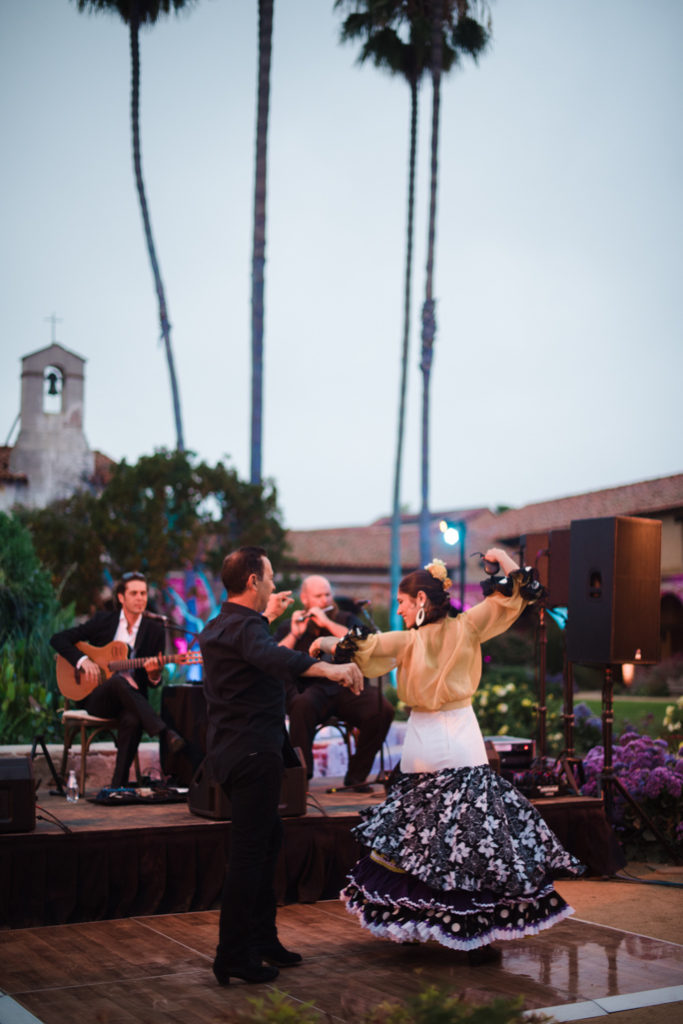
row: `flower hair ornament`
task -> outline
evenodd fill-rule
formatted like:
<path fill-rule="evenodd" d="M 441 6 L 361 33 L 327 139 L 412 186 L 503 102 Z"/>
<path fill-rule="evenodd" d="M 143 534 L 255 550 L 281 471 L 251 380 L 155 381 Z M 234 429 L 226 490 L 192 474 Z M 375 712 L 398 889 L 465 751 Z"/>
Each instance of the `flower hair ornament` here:
<path fill-rule="evenodd" d="M 452 582 L 448 576 L 447 568 L 444 562 L 438 558 L 434 558 L 431 562 L 424 566 L 424 569 L 428 571 L 433 577 L 442 583 L 444 591 L 450 591 Z"/>

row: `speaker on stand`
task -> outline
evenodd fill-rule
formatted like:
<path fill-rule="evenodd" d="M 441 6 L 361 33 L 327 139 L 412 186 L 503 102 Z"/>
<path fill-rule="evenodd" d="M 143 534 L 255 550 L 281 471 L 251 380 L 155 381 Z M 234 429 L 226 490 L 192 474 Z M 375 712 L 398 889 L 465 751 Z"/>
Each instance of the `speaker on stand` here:
<path fill-rule="evenodd" d="M 521 553 L 523 562 L 534 567 L 541 583 L 546 589 L 547 593 L 545 600 L 536 604 L 538 618 L 536 634 L 538 677 L 539 721 L 538 734 L 539 756 L 545 758 L 547 734 L 547 696 L 546 673 L 547 635 L 546 616 L 549 610 L 556 622 L 558 617 L 552 613 L 552 609 L 566 609 L 569 599 L 570 529 L 563 529 L 529 534 L 521 538 Z M 581 762 L 575 757 L 574 744 L 573 678 L 566 651 L 566 630 L 563 629 L 563 710 L 564 746 L 557 763 L 571 790 L 579 796 L 579 782 L 583 773 Z"/>
<path fill-rule="evenodd" d="M 571 525 L 571 550 L 568 643 L 568 657 L 573 662 L 602 667 L 604 673 L 602 696 L 602 732 L 604 760 L 600 781 L 607 819 L 613 818 L 613 791 L 618 790 L 678 862 L 679 855 L 614 773 L 613 760 L 613 667 L 620 664 L 655 664 L 660 656 L 661 524 L 660 520 L 617 516 L 574 521 Z"/>

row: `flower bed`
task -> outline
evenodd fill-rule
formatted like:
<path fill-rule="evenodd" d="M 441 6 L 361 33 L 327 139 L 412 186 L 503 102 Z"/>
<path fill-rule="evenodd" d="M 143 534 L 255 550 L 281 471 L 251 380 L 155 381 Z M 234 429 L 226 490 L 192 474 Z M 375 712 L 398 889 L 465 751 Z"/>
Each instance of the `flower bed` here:
<path fill-rule="evenodd" d="M 631 731 L 623 734 L 612 747 L 612 760 L 613 774 L 631 795 L 639 806 L 674 846 L 678 846 L 683 854 L 683 747 L 672 753 L 666 740 L 656 739 Z M 615 788 L 614 793 L 614 824 L 623 842 L 641 854 L 646 845 L 654 839 L 644 819 L 626 798 Z M 594 796 L 599 794 L 601 776 L 604 766 L 604 750 L 602 746 L 594 746 L 582 760 L 587 782 L 580 788 L 583 795 Z"/>

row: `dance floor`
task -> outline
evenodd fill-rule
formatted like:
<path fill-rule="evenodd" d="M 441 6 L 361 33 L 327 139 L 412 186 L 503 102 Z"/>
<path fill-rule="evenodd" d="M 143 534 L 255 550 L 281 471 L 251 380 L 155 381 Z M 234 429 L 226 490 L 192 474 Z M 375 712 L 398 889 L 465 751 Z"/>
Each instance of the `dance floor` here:
<path fill-rule="evenodd" d="M 271 985 L 251 986 L 238 982 L 221 989 L 212 978 L 211 963 L 216 940 L 218 911 L 211 911 L 0 931 L 0 1022 L 58 1024 L 76 1021 L 200 1024 L 232 1021 L 248 999 L 283 992 L 298 1006 L 307 1003 L 314 1007 L 321 1022 L 360 1022 L 368 1011 L 385 1000 L 402 1001 L 431 984 L 474 1003 L 485 1003 L 498 996 L 522 995 L 526 1011 L 545 1009 L 560 1021 L 585 1020 L 607 1016 L 616 1024 L 666 1024 L 683 1019 L 683 946 L 572 918 L 535 937 L 499 944 L 503 952 L 502 964 L 470 967 L 464 954 L 429 945 L 403 945 L 376 939 L 360 927 L 338 901 L 286 906 L 278 912 L 280 935 L 285 944 L 304 954 L 304 965 L 283 972 Z M 572 887 L 583 883 L 564 882 L 560 890 L 570 900 Z"/>
<path fill-rule="evenodd" d="M 95 1022 L 101 1024 L 233 1022 L 247 1000 L 280 991 L 299 1005 L 310 1003 L 321 1022 L 358 1022 L 384 999 L 404 1000 L 431 984 L 476 1003 L 499 996 L 522 995 L 526 1010 L 546 1009 L 558 1022 L 610 1016 L 614 1024 L 666 1024 L 683 1019 L 683 948 L 678 922 L 683 868 L 661 889 L 600 878 L 615 871 L 593 870 L 591 880 L 562 880 L 557 887 L 578 913 L 536 937 L 501 944 L 503 963 L 470 968 L 465 954 L 430 945 L 402 945 L 376 939 L 360 927 L 335 898 L 358 849 L 349 833 L 361 808 L 383 800 L 383 787 L 376 785 L 371 793 L 326 792 L 333 780 L 313 780 L 306 816 L 285 819 L 285 852 L 278 881 L 283 905 L 277 914 L 282 940 L 305 956 L 304 965 L 282 972 L 272 985 L 218 987 L 210 971 L 218 923 L 217 903 L 230 825 L 191 814 L 186 804 L 104 807 L 82 800 L 74 805 L 44 793 L 39 797 L 36 830 L 0 838 L 0 1024 Z M 580 798 L 538 804 L 566 840 L 582 846 L 588 833 L 604 837 L 591 848 L 599 860 L 611 860 L 600 802 Z M 668 927 L 653 927 L 655 905 L 664 906 Z"/>

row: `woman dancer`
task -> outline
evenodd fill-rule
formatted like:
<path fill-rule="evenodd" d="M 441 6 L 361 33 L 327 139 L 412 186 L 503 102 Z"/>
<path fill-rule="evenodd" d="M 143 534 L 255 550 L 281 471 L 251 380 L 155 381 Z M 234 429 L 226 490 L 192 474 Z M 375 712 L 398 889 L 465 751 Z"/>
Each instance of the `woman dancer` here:
<path fill-rule="evenodd" d="M 460 615 L 451 608 L 446 566 L 439 559 L 403 578 L 398 589 L 398 606 L 406 631 L 320 639 L 310 653 L 333 653 L 336 659 L 352 658 L 366 677 L 374 678 L 396 668 L 398 697 L 411 708 L 398 775 L 381 806 L 361 811 L 364 821 L 353 830 L 358 840 L 373 851 L 354 866 L 341 896 L 349 910 L 374 934 L 401 942 L 433 940 L 448 947 L 468 951 L 471 964 L 500 959 L 500 952 L 489 945 L 495 939 L 515 939 L 548 927 L 574 912 L 553 888 L 552 879 L 560 874 L 581 874 L 584 869 L 562 846 L 536 810 L 513 786 L 490 769 L 482 735 L 471 704 L 481 676 L 481 644 L 509 628 L 527 605 L 544 593 L 529 569 L 521 570 L 503 549 L 491 548 L 483 558 L 498 563 L 504 573 L 482 584 L 486 598 Z"/>

